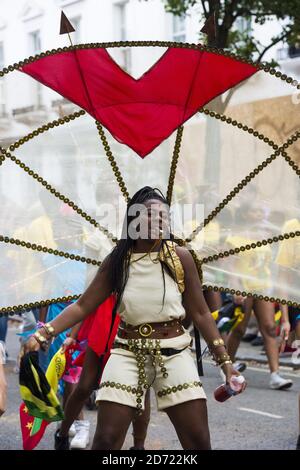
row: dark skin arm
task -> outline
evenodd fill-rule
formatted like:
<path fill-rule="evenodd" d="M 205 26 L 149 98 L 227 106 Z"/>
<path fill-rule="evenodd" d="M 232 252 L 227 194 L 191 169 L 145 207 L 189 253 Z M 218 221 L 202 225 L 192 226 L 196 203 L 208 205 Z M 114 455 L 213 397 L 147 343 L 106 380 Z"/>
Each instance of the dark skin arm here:
<path fill-rule="evenodd" d="M 185 290 L 183 296 L 183 304 L 186 310 L 187 316 L 188 314 L 195 326 L 201 333 L 207 344 L 210 346 L 215 339 L 220 338 L 220 334 L 203 295 L 202 287 L 196 266 L 192 256 L 186 248 L 176 247 L 176 251 L 182 263 L 185 274 Z M 232 364 L 225 364 L 222 368 L 226 376 L 226 381 L 228 382 L 232 375 L 239 375 L 239 373 L 233 369 Z M 218 357 L 227 352 L 224 346 L 213 347 L 213 351 Z"/>
<path fill-rule="evenodd" d="M 108 262 L 106 259 L 102 264 L 90 285 L 77 301 L 65 308 L 61 314 L 59 315 L 50 323 L 53 327 L 56 335 L 68 329 L 81 322 L 97 308 L 101 304 L 108 298 L 112 291 L 108 279 Z M 28 341 L 25 344 L 25 352 L 34 351 L 38 350 L 41 347 L 34 337 L 30 337 Z M 45 331 L 41 328 L 40 333 L 45 337 Z"/>
<path fill-rule="evenodd" d="M 48 310 L 48 306 L 44 306 L 40 308 L 39 315 L 39 321 L 42 322 L 46 322 L 46 319 Z"/>
<path fill-rule="evenodd" d="M 82 322 L 80 322 L 74 326 L 71 330 L 69 335 L 65 340 L 62 347 L 62 352 L 65 352 L 69 347 L 77 345 L 76 344 L 76 342 L 78 334 L 82 324 Z"/>
<path fill-rule="evenodd" d="M 69 337 L 75 340 L 76 340 L 80 329 L 82 324 L 82 322 L 80 322 L 74 326 L 71 331 Z"/>

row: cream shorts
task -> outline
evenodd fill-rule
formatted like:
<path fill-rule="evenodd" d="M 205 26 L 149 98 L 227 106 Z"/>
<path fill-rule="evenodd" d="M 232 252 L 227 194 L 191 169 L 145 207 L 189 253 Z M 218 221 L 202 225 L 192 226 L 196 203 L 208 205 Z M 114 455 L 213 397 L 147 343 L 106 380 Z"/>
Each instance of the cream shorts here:
<path fill-rule="evenodd" d="M 188 401 L 198 399 L 207 399 L 200 380 L 195 362 L 189 348 L 187 348 L 180 353 L 170 356 L 162 356 L 169 377 L 163 377 L 163 373 L 157 364 L 154 366 L 149 355 L 146 356 L 145 367 L 145 373 L 148 386 L 154 388 L 158 410 L 163 410 L 166 408 Z M 140 409 L 143 410 L 145 406 L 145 394 L 146 390 L 143 385 L 143 396 L 137 396 L 138 373 L 137 361 L 133 352 L 120 349 L 111 349 L 111 354 L 103 373 L 99 389 L 96 396 L 96 403 L 103 401 L 108 401 L 122 404 L 136 408 L 139 402 L 141 406 Z"/>

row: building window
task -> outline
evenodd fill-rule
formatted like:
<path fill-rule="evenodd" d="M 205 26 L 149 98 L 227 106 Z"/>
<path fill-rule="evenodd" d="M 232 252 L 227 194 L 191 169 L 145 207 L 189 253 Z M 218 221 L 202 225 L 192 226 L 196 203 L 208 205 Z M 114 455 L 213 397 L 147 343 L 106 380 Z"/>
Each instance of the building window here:
<path fill-rule="evenodd" d="M 29 45 L 31 54 L 33 55 L 38 54 L 41 52 L 41 42 L 40 31 L 38 30 L 34 31 L 29 33 L 29 40 L 30 44 Z"/>
<path fill-rule="evenodd" d="M 41 38 L 40 31 L 36 30 L 29 33 L 29 47 L 30 55 L 35 55 L 40 53 L 41 51 Z M 33 98 L 34 106 L 38 109 L 42 107 L 42 86 L 39 82 L 35 82 L 33 85 Z"/>
<path fill-rule="evenodd" d="M 71 18 L 70 17 L 70 22 L 74 28 L 76 30 L 72 33 L 71 33 L 75 43 L 78 44 L 81 42 L 81 17 L 79 16 Z"/>
<path fill-rule="evenodd" d="M 299 57 L 300 55 L 300 43 L 295 43 L 297 44 L 288 47 L 288 56 L 291 58 Z"/>
<path fill-rule="evenodd" d="M 127 39 L 127 30 L 126 19 L 127 1 L 125 1 L 120 3 L 116 3 L 114 6 L 114 14 L 113 16 L 115 24 L 115 30 L 116 40 L 120 41 L 126 41 Z"/>
<path fill-rule="evenodd" d="M 114 4 L 113 19 L 114 17 L 114 29 L 115 39 L 118 41 L 124 41 L 128 40 L 127 21 L 127 5 L 128 1 L 119 2 Z M 130 72 L 131 68 L 131 52 L 130 48 L 120 48 L 118 56 L 118 62 L 125 71 Z"/>
<path fill-rule="evenodd" d="M 184 16 L 177 16 L 173 15 L 172 20 L 172 33 L 173 41 L 178 42 L 185 42 L 186 40 L 186 20 Z"/>
<path fill-rule="evenodd" d="M 288 45 L 277 50 L 277 60 L 284 61 L 282 60 L 292 59 L 300 57 L 300 44 L 299 42 L 292 45 Z"/>

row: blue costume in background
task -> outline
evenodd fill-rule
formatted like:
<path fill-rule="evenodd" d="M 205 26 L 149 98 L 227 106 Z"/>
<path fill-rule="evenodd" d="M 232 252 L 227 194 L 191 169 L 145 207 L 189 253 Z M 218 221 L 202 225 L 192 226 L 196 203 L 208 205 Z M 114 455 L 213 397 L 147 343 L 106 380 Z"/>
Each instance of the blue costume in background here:
<path fill-rule="evenodd" d="M 48 267 L 56 267 L 51 272 L 53 277 L 52 281 L 54 286 L 63 286 L 64 290 L 63 296 L 68 296 L 71 291 L 73 295 L 80 295 L 84 291 L 86 275 L 86 264 L 81 262 L 77 262 L 74 268 L 74 262 L 64 261 L 58 265 L 56 256 L 50 255 L 45 255 L 44 260 L 44 264 Z M 61 302 L 49 305 L 46 320 L 46 322 L 50 322 L 58 316 L 66 307 L 73 302 Z M 47 360 L 47 365 L 66 339 L 68 331 L 64 331 L 55 338 L 48 351 Z M 70 253 L 76 255 L 82 255 L 76 250 L 69 250 Z M 56 297 L 58 292 L 54 293 Z"/>

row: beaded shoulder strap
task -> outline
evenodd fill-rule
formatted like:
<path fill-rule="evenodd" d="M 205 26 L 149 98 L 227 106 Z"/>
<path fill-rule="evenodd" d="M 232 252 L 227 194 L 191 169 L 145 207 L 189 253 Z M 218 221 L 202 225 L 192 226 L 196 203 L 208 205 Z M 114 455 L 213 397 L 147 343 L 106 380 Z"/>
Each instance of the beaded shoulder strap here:
<path fill-rule="evenodd" d="M 171 271 L 174 275 L 180 292 L 183 293 L 185 288 L 184 277 L 184 269 L 180 259 L 175 249 L 176 245 L 173 241 L 166 241 L 167 247 L 163 244 L 163 248 L 160 252 L 159 256 L 161 261 L 165 262 L 168 266 Z"/>

